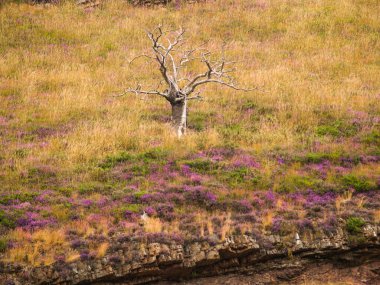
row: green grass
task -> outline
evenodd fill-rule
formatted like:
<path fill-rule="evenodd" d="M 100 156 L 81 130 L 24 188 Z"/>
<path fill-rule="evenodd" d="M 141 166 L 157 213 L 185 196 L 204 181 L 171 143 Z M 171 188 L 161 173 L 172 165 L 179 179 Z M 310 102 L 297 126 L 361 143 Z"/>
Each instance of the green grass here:
<path fill-rule="evenodd" d="M 377 187 L 376 183 L 367 177 L 363 176 L 357 176 L 353 174 L 349 174 L 345 175 L 341 178 L 344 186 L 348 188 L 352 188 L 356 190 L 358 192 L 364 192 L 377 189 Z"/>
<path fill-rule="evenodd" d="M 356 217 L 349 217 L 346 222 L 346 228 L 349 233 L 353 234 L 357 234 L 361 233 L 362 229 L 362 228 L 365 224 L 365 222 L 362 218 Z"/>

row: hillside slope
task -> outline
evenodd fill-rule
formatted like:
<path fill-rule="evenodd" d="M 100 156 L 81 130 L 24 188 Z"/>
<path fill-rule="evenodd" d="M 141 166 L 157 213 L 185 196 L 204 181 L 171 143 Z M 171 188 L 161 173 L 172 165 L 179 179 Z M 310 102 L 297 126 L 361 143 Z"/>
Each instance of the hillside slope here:
<path fill-rule="evenodd" d="M 264 0 L 210 1 L 198 4 L 150 8 L 134 7 L 123 1 L 111 0 L 89 11 L 69 1 L 55 6 L 32 5 L 7 1 L 0 8 L 0 244 L 2 263 L 33 267 L 61 263 L 89 262 L 114 255 L 113 241 L 132 242 L 190 244 L 194 242 L 223 243 L 232 236 L 248 235 L 264 247 L 292 248 L 296 235 L 302 242 L 334 236 L 340 228 L 350 244 L 356 245 L 366 241 L 364 229 L 371 225 L 377 235 L 380 218 L 380 36 L 380 6 L 378 0 L 364 1 L 343 0 L 297 1 Z M 170 131 L 170 107 L 159 98 L 144 99 L 133 94 L 122 97 L 112 96 L 141 81 L 148 87 L 156 87 L 161 77 L 156 65 L 143 60 L 129 65 L 129 60 L 150 47 L 144 29 L 153 29 L 159 22 L 170 28 L 186 27 L 188 44 L 195 46 L 207 41 L 207 48 L 216 50 L 227 41 L 226 56 L 237 60 L 239 81 L 246 86 L 258 86 L 262 90 L 242 93 L 211 84 L 204 91 L 205 101 L 189 102 L 189 134 L 179 141 Z M 271 239 L 272 234 L 281 237 L 281 244 Z M 149 218 L 140 219 L 145 210 Z"/>

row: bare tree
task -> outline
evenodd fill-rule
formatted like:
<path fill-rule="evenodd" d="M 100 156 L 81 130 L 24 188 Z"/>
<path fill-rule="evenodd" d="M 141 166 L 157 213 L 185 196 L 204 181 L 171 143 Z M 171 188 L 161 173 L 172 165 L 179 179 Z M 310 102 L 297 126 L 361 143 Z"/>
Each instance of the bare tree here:
<path fill-rule="evenodd" d="M 146 32 L 152 44 L 152 54 L 142 54 L 134 58 L 131 62 L 139 58 L 144 57 L 154 61 L 158 64 L 159 70 L 163 78 L 156 90 L 142 90 L 139 83 L 136 88 L 127 88 L 122 95 L 131 92 L 138 94 L 153 95 L 159 96 L 165 99 L 171 104 L 172 112 L 172 124 L 178 137 L 180 137 L 186 133 L 187 121 L 187 104 L 189 100 L 197 100 L 202 99 L 200 92 L 196 92 L 199 87 L 209 83 L 214 83 L 226 86 L 236 90 L 248 91 L 254 89 L 247 89 L 241 88 L 236 85 L 235 80 L 231 75 L 236 69 L 233 65 L 237 62 L 225 60 L 224 50 L 218 59 L 212 59 L 212 54 L 202 46 L 187 50 L 183 48 L 185 31 L 181 28 L 174 31 L 164 31 L 162 26 L 158 26 L 153 32 Z M 204 64 L 205 68 L 203 72 L 191 77 L 187 69 L 189 63 L 196 60 Z M 168 44 L 164 45 L 163 40 L 166 36 Z M 162 83 L 166 85 L 161 92 L 160 89 Z M 172 35 L 172 39 L 168 38 Z"/>

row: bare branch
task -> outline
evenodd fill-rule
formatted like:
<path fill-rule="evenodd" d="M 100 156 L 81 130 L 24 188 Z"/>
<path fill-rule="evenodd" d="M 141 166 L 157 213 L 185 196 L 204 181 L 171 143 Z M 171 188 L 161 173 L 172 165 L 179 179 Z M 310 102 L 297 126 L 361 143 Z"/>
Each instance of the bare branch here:
<path fill-rule="evenodd" d="M 152 90 L 148 91 L 141 90 L 141 85 L 139 85 L 135 88 L 129 88 L 125 90 L 124 91 L 122 94 L 116 95 L 113 97 L 119 97 L 124 96 L 128 93 L 135 93 L 136 95 L 140 94 L 149 95 L 156 95 L 161 96 L 167 99 L 168 97 L 167 93 L 160 92 L 156 90 Z"/>
<path fill-rule="evenodd" d="M 187 97 L 186 99 L 189 100 L 203 100 L 203 97 L 199 95 L 200 93 L 201 92 L 197 92 L 194 96 Z"/>
<path fill-rule="evenodd" d="M 246 92 L 255 90 L 259 89 L 257 87 L 253 88 L 242 88 L 237 86 L 236 87 L 234 83 L 226 82 L 222 80 L 212 79 L 205 79 L 207 80 L 200 81 L 192 85 L 191 91 L 190 93 L 194 91 L 198 86 L 209 83 L 217 83 L 226 86 L 235 90 L 244 91 Z"/>
<path fill-rule="evenodd" d="M 129 61 L 129 64 L 131 64 L 136 60 L 140 58 L 144 57 L 155 60 L 156 59 L 155 57 L 144 54 L 140 54 L 142 55 L 139 55 L 135 57 Z"/>
<path fill-rule="evenodd" d="M 203 98 L 198 94 L 190 96 L 199 86 L 210 83 L 214 83 L 229 87 L 235 90 L 246 91 L 256 90 L 259 88 L 242 88 L 236 84 L 233 73 L 238 69 L 234 66 L 237 62 L 226 60 L 225 51 L 226 42 L 221 45 L 221 55 L 216 59 L 205 47 L 206 42 L 197 47 L 182 51 L 182 47 L 185 41 L 184 38 L 185 30 L 181 28 L 177 30 L 164 31 L 161 24 L 159 26 L 152 31 L 146 31 L 147 35 L 151 42 L 152 55 L 144 54 L 137 56 L 131 60 L 131 63 L 142 57 L 152 59 L 158 63 L 160 72 L 164 80 L 158 84 L 155 90 L 150 90 L 146 91 L 142 90 L 140 85 L 135 88 L 128 88 L 121 96 L 127 93 L 131 93 L 151 95 L 157 95 L 166 98 L 171 104 L 188 100 L 198 100 Z M 188 76 L 181 76 L 182 71 L 192 60 L 198 60 L 204 64 L 205 70 L 192 78 Z M 157 91 L 161 86 L 163 81 L 167 86 L 164 92 Z M 183 81 L 187 81 L 183 87 Z"/>

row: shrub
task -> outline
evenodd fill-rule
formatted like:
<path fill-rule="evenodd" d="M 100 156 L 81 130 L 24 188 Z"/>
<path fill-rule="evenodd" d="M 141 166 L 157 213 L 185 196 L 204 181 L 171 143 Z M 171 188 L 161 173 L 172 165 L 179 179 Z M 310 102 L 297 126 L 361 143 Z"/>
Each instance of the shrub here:
<path fill-rule="evenodd" d="M 365 224 L 365 222 L 362 218 L 358 217 L 349 217 L 346 221 L 346 228 L 349 233 L 353 234 L 357 234 L 361 232 L 362 228 Z"/>

